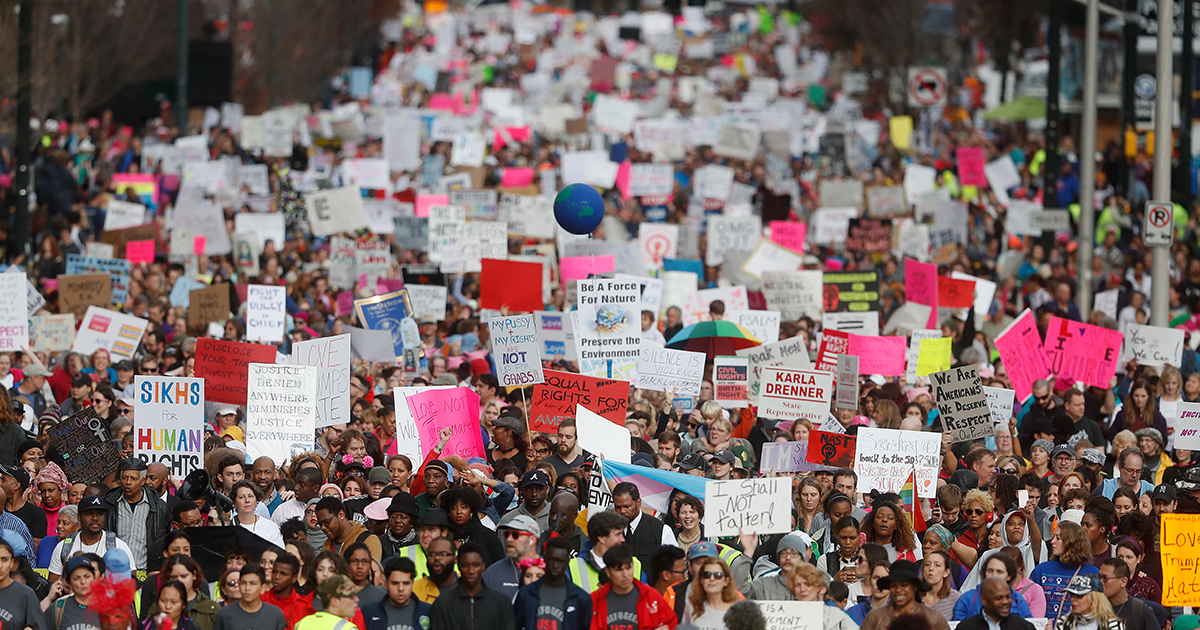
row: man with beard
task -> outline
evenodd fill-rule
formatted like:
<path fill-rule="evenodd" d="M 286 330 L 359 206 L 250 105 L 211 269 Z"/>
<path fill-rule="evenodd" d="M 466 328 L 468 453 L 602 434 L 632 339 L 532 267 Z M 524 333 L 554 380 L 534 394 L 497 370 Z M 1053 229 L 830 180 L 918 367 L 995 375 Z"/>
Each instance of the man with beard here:
<path fill-rule="evenodd" d="M 428 554 L 431 543 L 438 538 L 451 538 L 452 530 L 448 515 L 445 511 L 439 508 L 433 508 L 421 515 L 417 522 L 416 531 L 416 543 L 400 548 L 395 555 L 403 557 L 413 560 L 417 571 L 416 575 L 418 579 L 428 575 Z"/>
<path fill-rule="evenodd" d="M 255 460 L 251 472 L 252 480 L 259 489 L 260 494 L 263 498 L 259 503 L 264 504 L 272 514 L 283 502 L 282 497 L 275 487 L 276 469 L 272 459 L 263 455 Z"/>
<path fill-rule="evenodd" d="M 386 559 L 396 555 L 403 548 L 417 543 L 417 533 L 413 526 L 419 511 L 415 500 L 408 492 L 400 492 L 393 496 L 387 509 L 388 523 L 385 534 L 381 537 L 382 557 Z"/>
<path fill-rule="evenodd" d="M 593 456 L 579 446 L 577 436 L 576 418 L 565 418 L 558 427 L 558 441 L 556 452 L 543 460 L 554 466 L 557 475 L 561 475 L 571 470 L 582 466 L 586 462 L 592 460 Z"/>
<path fill-rule="evenodd" d="M 505 544 L 506 557 L 495 562 L 484 571 L 483 579 L 488 586 L 505 594 L 510 600 L 514 598 L 521 585 L 521 572 L 520 561 L 531 558 L 537 558 L 537 542 L 541 532 L 540 528 L 529 516 L 514 514 L 501 521 L 498 530 Z"/>
<path fill-rule="evenodd" d="M 440 537 L 431 541 L 426 552 L 428 556 L 428 575 L 417 580 L 413 587 L 413 593 L 419 600 L 432 605 L 438 598 L 442 591 L 456 584 L 457 578 L 455 571 L 455 543 L 451 538 Z"/>

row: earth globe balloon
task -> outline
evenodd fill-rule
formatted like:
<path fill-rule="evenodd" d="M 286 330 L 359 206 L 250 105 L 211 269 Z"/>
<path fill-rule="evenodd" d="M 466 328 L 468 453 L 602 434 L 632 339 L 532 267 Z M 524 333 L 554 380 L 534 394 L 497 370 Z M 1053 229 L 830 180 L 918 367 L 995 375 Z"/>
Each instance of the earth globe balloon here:
<path fill-rule="evenodd" d="M 605 213 L 605 205 L 600 193 L 592 186 L 576 182 L 565 187 L 556 195 L 554 203 L 554 214 L 557 222 L 565 231 L 578 235 L 588 235 L 597 229 L 601 223 Z"/>

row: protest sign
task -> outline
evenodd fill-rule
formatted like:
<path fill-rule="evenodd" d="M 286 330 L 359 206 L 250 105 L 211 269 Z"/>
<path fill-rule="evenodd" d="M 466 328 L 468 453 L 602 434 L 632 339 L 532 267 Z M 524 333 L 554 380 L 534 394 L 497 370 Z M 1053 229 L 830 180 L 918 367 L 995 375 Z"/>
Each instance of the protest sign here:
<path fill-rule="evenodd" d="M 764 344 L 774 343 L 778 341 L 781 314 L 777 311 L 751 310 L 742 310 L 732 311 L 726 310 L 725 320 L 740 325 L 751 333 L 757 339 Z"/>
<path fill-rule="evenodd" d="M 844 247 L 849 251 L 867 253 L 880 252 L 888 252 L 891 248 L 892 227 L 890 219 L 855 218 L 850 221 Z"/>
<path fill-rule="evenodd" d="M 287 315 L 285 306 L 286 288 L 282 286 L 252 285 L 248 287 L 246 306 L 246 340 L 251 341 L 261 341 L 276 343 L 283 341 Z"/>
<path fill-rule="evenodd" d="M 1103 388 L 1109 387 L 1120 359 L 1123 336 L 1118 331 L 1052 316 L 1047 329 L 1045 348 L 1048 369 L 1060 377 L 1069 377 L 1092 386 Z"/>
<path fill-rule="evenodd" d="M 1027 309 L 997 336 L 995 344 L 1014 388 L 1018 401 L 1023 401 L 1032 394 L 1032 384 L 1035 380 L 1049 378 L 1050 372 L 1046 362 L 1046 353 L 1043 347 L 1041 336 L 1037 328 L 1032 311 Z"/>
<path fill-rule="evenodd" d="M 711 320 L 709 309 L 713 301 L 720 300 L 725 304 L 726 312 L 749 310 L 749 305 L 746 287 L 738 285 L 701 290 L 686 296 L 681 307 L 684 326 L 703 321 Z"/>
<path fill-rule="evenodd" d="M 915 468 L 916 472 L 916 493 L 919 498 L 933 498 L 936 492 L 937 472 L 941 465 L 941 435 L 936 433 L 861 427 L 858 433 L 855 452 L 854 469 L 859 476 L 857 486 L 858 491 L 898 492 Z"/>
<path fill-rule="evenodd" d="M 117 230 L 137 227 L 148 223 L 146 216 L 147 209 L 144 205 L 111 198 L 106 208 L 103 225 L 103 230 Z"/>
<path fill-rule="evenodd" d="M 640 286 L 637 282 L 612 279 L 578 280 L 578 310 L 573 312 L 576 347 L 580 360 L 599 359 L 637 359 L 640 346 L 641 319 Z"/>
<path fill-rule="evenodd" d="M 405 289 L 408 293 L 413 310 L 413 316 L 419 322 L 425 320 L 440 322 L 445 317 L 448 288 L 444 286 L 431 286 L 410 284 L 406 283 Z"/>
<path fill-rule="evenodd" d="M 875 311 L 867 311 L 863 312 L 852 312 L 844 313 L 826 312 L 823 318 L 823 326 L 826 331 L 832 331 L 847 332 L 867 336 L 875 336 L 879 334 L 879 314 Z"/>
<path fill-rule="evenodd" d="M 231 285 L 222 283 L 195 290 L 189 291 L 188 324 L 193 330 L 203 329 L 210 322 L 222 322 L 230 316 L 230 293 Z"/>
<path fill-rule="evenodd" d="M 937 276 L 937 303 L 939 308 L 968 308 L 972 307 L 974 300 L 975 283 L 970 280 L 960 279 L 944 276 Z"/>
<path fill-rule="evenodd" d="M 971 365 L 933 373 L 930 380 L 934 396 L 945 431 L 951 435 L 953 442 L 962 442 L 994 435 L 994 425 L 989 407 L 979 379 L 977 366 Z"/>
<path fill-rule="evenodd" d="M 28 316 L 27 299 L 19 299 L 26 295 L 27 280 L 24 272 L 7 272 L 0 274 L 0 295 L 9 296 L 6 300 L 0 301 L 0 351 L 17 351 L 27 348 L 29 341 Z"/>
<path fill-rule="evenodd" d="M 197 339 L 194 375 L 205 380 L 205 394 L 208 401 L 239 405 L 247 405 L 247 394 L 248 365 L 252 363 L 274 363 L 276 355 L 275 346 L 233 342 L 203 337 Z"/>
<path fill-rule="evenodd" d="M 710 480 L 706 483 L 704 524 L 706 535 L 719 536 L 738 535 L 742 533 L 763 535 L 791 531 L 791 478 L 773 477 L 738 480 Z"/>
<path fill-rule="evenodd" d="M 860 210 L 856 207 L 844 206 L 842 207 L 823 207 L 816 210 L 811 219 L 812 227 L 808 233 L 809 241 L 819 245 L 836 246 L 845 242 L 848 233 L 850 221 L 859 216 Z"/>
<path fill-rule="evenodd" d="M 900 186 L 874 186 L 866 189 L 869 214 L 873 217 L 888 217 L 904 215 L 909 213 L 904 188 Z"/>
<path fill-rule="evenodd" d="M 949 369 L 952 357 L 952 339 L 948 337 L 941 337 L 939 332 L 939 336 L 935 338 L 921 339 L 919 345 L 916 372 L 916 376 L 924 376 Z"/>
<path fill-rule="evenodd" d="M 856 437 L 839 432 L 814 430 L 809 432 L 809 438 L 807 445 L 806 460 L 813 464 L 837 468 L 850 468 L 854 462 L 856 450 Z"/>
<path fill-rule="evenodd" d="M 392 390 L 395 403 L 395 414 L 396 432 L 395 436 L 397 453 L 405 455 L 413 461 L 423 460 L 424 456 L 417 425 L 407 401 L 408 397 L 423 392 L 429 391 L 430 387 L 397 387 Z"/>
<path fill-rule="evenodd" d="M 534 315 L 530 314 L 490 319 L 486 322 L 492 343 L 492 354 L 495 359 L 500 384 L 505 387 L 530 385 L 545 382 Z"/>
<path fill-rule="evenodd" d="M 956 152 L 958 172 L 960 184 L 964 186 L 987 187 L 988 183 L 985 172 L 984 151 L 983 147 L 959 147 Z"/>
<path fill-rule="evenodd" d="M 716 215 L 708 217 L 707 223 L 707 236 L 706 265 L 715 266 L 721 264 L 724 260 L 724 252 L 727 250 L 751 252 L 762 238 L 762 227 L 761 220 L 758 216 L 740 217 L 728 217 Z"/>
<path fill-rule="evenodd" d="M 830 467 L 809 463 L 807 459 L 808 442 L 804 441 L 794 442 L 786 441 L 784 442 L 768 442 L 763 444 L 759 470 L 764 473 L 771 472 L 779 473 L 790 472 L 802 472 L 818 470 L 834 470 Z"/>
<path fill-rule="evenodd" d="M 199 378 L 146 376 L 139 375 L 135 377 L 134 413 L 137 418 L 135 438 L 135 455 L 146 463 L 163 463 L 174 478 L 182 478 L 203 465 L 205 415 L 204 380 Z"/>
<path fill-rule="evenodd" d="M 1200 545 L 1196 544 L 1197 533 L 1200 529 L 1200 515 L 1165 513 L 1160 516 L 1160 534 L 1161 562 L 1163 569 L 1162 596 L 1162 605 L 1167 607 L 1200 605 L 1200 591 L 1196 587 L 1196 567 L 1200 565 Z"/>
<path fill-rule="evenodd" d="M 278 250 L 285 243 L 285 217 L 282 213 L 243 212 L 235 215 L 235 232 L 241 234 L 251 234 L 256 236 L 256 244 L 259 251 L 263 249 L 267 241 L 273 242 Z M 243 254 L 239 250 L 239 259 Z"/>
<path fill-rule="evenodd" d="M 539 311 L 534 313 L 541 347 L 541 354 L 548 359 L 567 359 L 568 351 L 574 356 L 574 346 L 573 337 L 568 341 L 568 328 L 570 327 L 572 318 L 567 314 L 560 312 Z"/>
<path fill-rule="evenodd" d="M 771 601 L 756 601 L 755 604 L 766 620 L 765 630 L 820 630 L 825 627 L 823 624 L 825 603 L 819 602 L 781 601 Z"/>
<path fill-rule="evenodd" d="M 99 418 L 94 407 L 88 407 L 75 414 L 50 425 L 46 430 L 50 439 L 50 446 L 56 449 L 62 458 L 64 465 L 64 471 L 71 482 L 91 484 L 99 482 L 117 470 L 121 459 L 117 443 L 108 436 L 107 419 Z"/>
<path fill-rule="evenodd" d="M 1200 403 L 1192 403 L 1180 401 L 1177 406 L 1178 415 L 1175 426 L 1174 446 L 1178 449 L 1195 450 L 1200 450 Z"/>
<path fill-rule="evenodd" d="M 498 191 L 493 190 L 453 190 L 449 192 L 449 201 L 450 205 L 464 206 L 467 219 L 492 221 L 497 218 Z"/>
<path fill-rule="evenodd" d="M 646 345 L 640 348 L 637 366 L 638 388 L 656 391 L 671 392 L 686 396 L 699 396 L 705 365 L 705 353 L 653 347 Z"/>
<path fill-rule="evenodd" d="M 662 268 L 664 258 L 675 258 L 677 254 L 677 248 L 679 236 L 679 225 L 669 224 L 640 223 L 638 232 L 639 250 L 647 269 L 653 270 Z"/>
<path fill-rule="evenodd" d="M 768 365 L 761 370 L 762 383 L 758 399 L 759 403 L 758 416 L 766 418 L 807 418 L 812 421 L 822 421 L 828 412 L 830 403 L 834 393 L 834 375 L 826 372 L 798 370 Z"/>
<path fill-rule="evenodd" d="M 149 323 L 148 320 L 93 306 L 89 306 L 76 335 L 72 350 L 87 355 L 101 348 L 108 350 L 114 363 L 123 359 L 132 359 L 134 354 Z"/>
<path fill-rule="evenodd" d="M 778 366 L 805 370 L 812 369 L 812 364 L 803 337 L 798 336 L 774 343 L 737 350 L 736 355 L 747 359 L 748 371 L 747 388 L 748 400 L 752 402 L 758 399 L 762 378 L 762 369 L 769 366 Z"/>
<path fill-rule="evenodd" d="M 714 360 L 713 374 L 714 388 L 714 400 L 721 404 L 723 408 L 744 408 L 748 406 L 748 397 L 749 359 L 742 357 L 716 356 Z"/>
<path fill-rule="evenodd" d="M 825 313 L 838 312 L 855 312 L 868 311 L 877 307 L 879 303 L 879 276 L 877 272 L 842 272 L 830 273 L 823 273 L 823 305 Z"/>
<path fill-rule="evenodd" d="M 549 239 L 555 237 L 556 225 L 553 214 L 553 200 L 549 197 L 505 193 L 500 195 L 498 210 L 498 220 L 507 223 L 509 234 L 537 238 Z"/>
<path fill-rule="evenodd" d="M 905 369 L 905 362 L 906 338 L 894 336 L 879 336 L 868 334 L 850 334 L 847 354 L 859 357 L 858 373 L 870 375 L 898 376 L 903 374 Z"/>
<path fill-rule="evenodd" d="M 305 207 L 308 211 L 308 218 L 313 236 L 327 236 L 369 228 L 369 224 L 364 207 L 359 186 L 347 186 L 340 188 L 305 193 Z"/>
<path fill-rule="evenodd" d="M 623 423 L 614 423 L 587 408 L 581 403 L 576 403 L 574 409 L 577 425 L 577 442 L 580 447 L 595 455 L 602 460 L 610 460 L 629 464 L 631 459 L 631 435 Z"/>
<path fill-rule="evenodd" d="M 412 305 L 406 290 L 401 290 L 373 297 L 355 300 L 354 307 L 360 321 L 368 329 L 387 331 L 391 334 L 393 342 L 393 349 L 398 361 L 402 359 L 404 346 L 401 331 L 401 321 L 413 315 Z"/>
<path fill-rule="evenodd" d="M 637 163 L 630 166 L 629 187 L 629 196 L 636 197 L 662 195 L 671 195 L 674 185 L 674 167 L 670 164 Z"/>
<path fill-rule="evenodd" d="M 277 365 L 273 363 L 252 363 L 247 366 L 246 441 L 247 453 L 252 459 L 265 456 L 281 465 L 314 448 L 317 379 L 320 370 L 314 367 L 290 365 Z"/>
<path fill-rule="evenodd" d="M 807 223 L 780 221 L 770 221 L 770 237 L 772 241 L 790 250 L 801 253 L 805 253 L 805 245 L 807 234 Z"/>
<path fill-rule="evenodd" d="M 767 240 L 760 240 L 756 246 L 740 267 L 743 272 L 757 279 L 761 279 L 764 273 L 771 272 L 791 272 L 800 268 L 804 260 L 804 255 Z"/>
<path fill-rule="evenodd" d="M 629 382 L 592 377 L 574 373 L 545 370 L 545 382 L 535 386 L 530 402 L 530 430 L 546 433 L 555 433 L 562 418 L 573 417 L 576 403 L 587 407 L 613 423 L 623 426 L 628 402 Z"/>
<path fill-rule="evenodd" d="M 987 399 L 988 406 L 993 422 L 998 426 L 1003 425 L 1007 426 L 1012 418 L 1012 413 L 1015 401 L 1015 392 L 1010 389 L 983 386 L 983 392 Z"/>
<path fill-rule="evenodd" d="M 906 370 L 905 375 L 907 381 L 915 383 L 918 375 L 918 370 L 921 345 L 924 340 L 938 339 L 942 337 L 942 333 L 940 329 L 915 329 L 911 331 L 910 341 L 906 355 Z"/>
<path fill-rule="evenodd" d="M 822 338 L 817 357 L 815 369 L 831 373 L 836 373 L 837 360 L 840 355 L 849 351 L 850 333 L 827 329 L 822 334 Z"/>
<path fill-rule="evenodd" d="M 543 272 L 542 265 L 536 263 L 486 259 L 481 260 L 480 307 L 499 310 L 506 307 L 510 312 L 531 312 L 541 310 L 545 304 L 542 297 L 543 285 L 542 280 Z M 629 321 L 640 323 L 640 314 L 638 319 Z"/>
<path fill-rule="evenodd" d="M 1184 343 L 1185 331 L 1180 329 L 1150 326 L 1130 323 L 1126 326 L 1121 363 L 1125 364 L 1132 360 L 1136 359 L 1140 365 L 1159 367 L 1170 365 L 1177 367 L 1181 365 Z"/>
<path fill-rule="evenodd" d="M 839 207 L 853 207 L 860 210 L 864 207 L 864 186 L 862 180 L 854 179 L 839 180 L 823 179 L 819 183 L 820 204 L 824 208 Z"/>
<path fill-rule="evenodd" d="M 75 315 L 70 313 L 59 315 L 34 315 L 29 318 L 29 344 L 36 351 L 49 351 L 56 352 L 70 349 L 74 343 L 75 333 Z"/>
<path fill-rule="evenodd" d="M 479 428 L 479 395 L 469 387 L 448 388 L 425 388 L 425 391 L 409 395 L 406 400 L 416 426 L 423 451 L 427 454 L 438 443 L 440 430 L 448 426 L 452 431 L 452 436 L 442 451 L 442 456 L 457 455 L 465 459 L 486 456 Z"/>
<path fill-rule="evenodd" d="M 316 389 L 314 399 L 316 417 L 315 426 L 319 429 L 327 426 L 349 422 L 351 401 L 350 396 L 351 339 L 349 334 L 335 336 L 294 343 L 290 362 L 293 365 L 317 367 Z"/>
<path fill-rule="evenodd" d="M 111 304 L 124 305 L 128 297 L 131 265 L 128 260 L 113 258 L 107 259 L 81 256 L 74 254 L 67 254 L 66 275 L 95 274 L 104 274 L 108 276 L 111 282 Z"/>
<path fill-rule="evenodd" d="M 712 146 L 712 151 L 715 155 L 743 160 L 754 160 L 758 152 L 761 136 L 761 132 L 758 126 L 752 124 L 722 123 L 718 126 L 716 142 Z"/>
<path fill-rule="evenodd" d="M 836 381 L 837 385 L 836 394 L 836 408 L 841 409 L 847 409 L 856 410 L 859 405 L 858 397 L 859 389 L 859 357 L 845 353 L 838 356 L 837 362 Z"/>
<path fill-rule="evenodd" d="M 792 322 L 806 316 L 816 319 L 822 316 L 823 273 L 814 269 L 801 271 L 777 272 L 766 271 L 762 275 L 762 292 L 769 309 L 780 312 L 782 318 Z"/>

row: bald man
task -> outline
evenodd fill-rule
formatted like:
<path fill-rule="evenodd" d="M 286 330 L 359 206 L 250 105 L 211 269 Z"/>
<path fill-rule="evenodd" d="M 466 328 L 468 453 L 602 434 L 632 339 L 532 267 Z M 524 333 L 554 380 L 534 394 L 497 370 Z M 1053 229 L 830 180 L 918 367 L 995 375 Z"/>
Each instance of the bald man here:
<path fill-rule="evenodd" d="M 960 622 L 958 626 L 959 630 L 989 630 L 989 628 L 998 628 L 1002 630 L 1034 630 L 1034 625 L 1016 615 L 1010 614 L 1012 606 L 1012 589 L 1006 581 L 998 577 L 985 578 L 981 585 L 981 592 L 982 608 L 981 612 Z"/>
<path fill-rule="evenodd" d="M 579 513 L 580 505 L 577 497 L 571 491 L 563 491 L 556 495 L 550 503 L 550 524 L 557 536 L 565 539 L 571 544 L 576 554 L 581 553 L 586 537 L 583 532 L 575 523 Z M 543 532 L 539 544 L 539 549 L 543 548 L 544 544 L 550 537 L 550 531 Z"/>
<path fill-rule="evenodd" d="M 274 483 L 277 477 L 276 468 L 271 458 L 263 456 L 256 459 L 248 476 L 256 485 L 259 489 L 260 494 L 263 498 L 261 503 L 265 504 L 267 509 L 272 513 L 284 500 L 276 489 Z"/>
<path fill-rule="evenodd" d="M 170 492 L 170 471 L 167 466 L 158 462 L 147 465 L 147 472 L 146 483 L 167 505 L 171 510 L 179 502 L 178 498 Z"/>

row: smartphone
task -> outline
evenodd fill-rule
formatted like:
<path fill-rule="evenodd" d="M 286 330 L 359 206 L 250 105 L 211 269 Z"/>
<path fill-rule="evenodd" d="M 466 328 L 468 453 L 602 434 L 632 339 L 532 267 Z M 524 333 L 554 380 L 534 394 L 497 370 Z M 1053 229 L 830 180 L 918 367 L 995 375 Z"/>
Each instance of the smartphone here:
<path fill-rule="evenodd" d="M 1021 489 L 1017 491 L 1018 495 L 1018 503 L 1020 508 L 1024 509 L 1029 501 L 1029 491 L 1026 489 Z"/>

